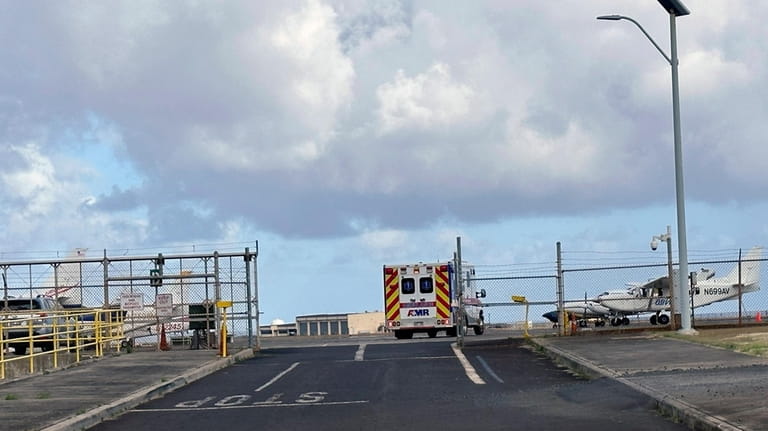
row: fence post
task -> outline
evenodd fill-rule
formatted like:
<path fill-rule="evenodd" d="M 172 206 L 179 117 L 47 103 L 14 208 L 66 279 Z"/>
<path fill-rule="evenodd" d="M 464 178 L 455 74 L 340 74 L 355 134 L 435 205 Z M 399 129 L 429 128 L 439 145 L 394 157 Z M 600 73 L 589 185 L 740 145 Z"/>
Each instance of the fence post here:
<path fill-rule="evenodd" d="M 258 264 L 259 244 L 257 239 L 256 244 L 256 249 L 254 253 L 253 278 L 253 282 L 254 292 L 253 301 L 255 308 L 256 336 L 256 340 L 255 345 L 256 350 L 260 350 L 260 314 L 258 281 Z"/>
<path fill-rule="evenodd" d="M 103 259 L 102 263 L 103 267 L 103 282 L 104 288 L 103 286 L 104 291 L 103 304 L 103 308 L 107 308 L 109 305 L 109 282 L 108 284 L 109 273 L 108 271 L 109 261 L 107 257 L 107 251 L 105 248 L 103 251 Z"/>
<path fill-rule="evenodd" d="M 739 249 L 738 268 L 738 325 L 742 327 L 742 267 L 742 249 Z"/>
<path fill-rule="evenodd" d="M 253 324 L 252 313 L 250 271 L 250 265 L 251 257 L 248 246 L 247 248 L 246 246 L 244 256 L 245 267 L 246 291 L 247 319 L 248 345 L 249 348 L 253 348 Z M 257 332 L 259 329 L 257 326 Z"/>
<path fill-rule="evenodd" d="M 462 270 L 461 237 L 456 237 L 456 246 L 457 250 L 455 255 L 456 259 L 455 273 L 456 287 L 456 293 L 458 304 L 458 316 L 455 317 L 455 321 L 457 333 L 457 344 L 459 348 L 464 348 L 464 333 L 465 331 L 463 293 L 463 285 Z"/>
<path fill-rule="evenodd" d="M 565 334 L 566 317 L 564 307 L 564 285 L 562 265 L 561 243 L 558 241 L 556 244 L 556 254 L 557 274 L 556 278 L 557 284 L 558 316 L 559 328 L 558 332 L 560 336 L 564 336 Z"/>
<path fill-rule="evenodd" d="M 221 299 L 221 289 L 219 267 L 219 255 L 218 251 L 214 251 L 213 255 L 214 261 L 214 304 L 218 303 Z M 215 318 L 218 325 L 221 321 L 221 310 L 217 305 L 215 308 Z M 221 329 L 220 327 L 217 328 Z"/>

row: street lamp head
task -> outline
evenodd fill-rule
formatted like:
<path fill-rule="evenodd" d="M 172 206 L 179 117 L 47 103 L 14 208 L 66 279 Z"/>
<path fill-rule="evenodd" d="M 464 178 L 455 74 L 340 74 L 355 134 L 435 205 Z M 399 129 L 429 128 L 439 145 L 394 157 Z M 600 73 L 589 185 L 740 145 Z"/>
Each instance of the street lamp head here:
<path fill-rule="evenodd" d="M 656 238 L 655 236 L 650 243 L 651 250 L 656 251 L 658 247 L 658 242 Z"/>
<path fill-rule="evenodd" d="M 679 0 L 658 0 L 664 9 L 670 13 L 676 16 L 682 16 L 690 14 L 690 12 L 684 4 Z"/>
<path fill-rule="evenodd" d="M 601 20 L 620 20 L 624 18 L 623 16 L 614 14 L 615 15 L 605 15 L 596 17 L 596 19 Z"/>

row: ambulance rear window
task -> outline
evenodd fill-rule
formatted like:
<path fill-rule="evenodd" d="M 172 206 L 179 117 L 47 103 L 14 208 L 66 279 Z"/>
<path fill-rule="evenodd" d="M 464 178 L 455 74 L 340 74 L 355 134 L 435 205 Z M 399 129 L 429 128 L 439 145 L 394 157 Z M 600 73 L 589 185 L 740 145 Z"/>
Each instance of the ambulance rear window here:
<path fill-rule="evenodd" d="M 411 294 L 415 293 L 415 280 L 412 278 L 403 278 L 401 282 L 401 287 L 403 295 L 404 294 Z"/>
<path fill-rule="evenodd" d="M 433 292 L 433 281 L 431 277 L 427 277 L 425 278 L 421 278 L 420 281 L 420 293 L 424 294 Z"/>

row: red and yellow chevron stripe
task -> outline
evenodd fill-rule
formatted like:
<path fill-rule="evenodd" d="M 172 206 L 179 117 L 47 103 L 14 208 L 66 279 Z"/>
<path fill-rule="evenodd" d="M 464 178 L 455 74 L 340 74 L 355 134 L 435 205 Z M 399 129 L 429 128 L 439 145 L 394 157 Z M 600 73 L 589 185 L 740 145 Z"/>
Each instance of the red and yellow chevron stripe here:
<path fill-rule="evenodd" d="M 450 296 L 449 277 L 448 266 L 438 266 L 435 271 L 436 313 L 439 318 L 448 318 L 450 315 Z"/>
<path fill-rule="evenodd" d="M 385 310 L 386 320 L 400 320 L 399 280 L 399 277 L 397 269 L 388 274 L 386 269 L 384 275 L 385 297 Z"/>

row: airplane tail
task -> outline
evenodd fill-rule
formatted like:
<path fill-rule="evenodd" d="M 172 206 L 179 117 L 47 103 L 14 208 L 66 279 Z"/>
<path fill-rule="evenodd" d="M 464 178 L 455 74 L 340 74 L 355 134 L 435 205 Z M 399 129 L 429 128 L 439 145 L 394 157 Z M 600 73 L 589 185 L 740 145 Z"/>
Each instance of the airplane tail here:
<path fill-rule="evenodd" d="M 741 266 L 741 283 L 746 286 L 758 283 L 760 278 L 760 268 L 762 252 L 762 247 L 753 247 L 746 255 L 742 257 L 742 261 L 740 265 L 737 263 L 730 273 L 725 277 L 727 282 L 734 285 L 739 284 L 739 266 Z"/>
<path fill-rule="evenodd" d="M 83 302 L 81 283 L 81 268 L 79 262 L 67 262 L 59 265 L 55 275 L 51 275 L 43 285 L 51 287 L 46 287 L 33 290 L 33 295 L 41 295 L 56 298 L 63 307 L 81 307 Z M 76 248 L 66 256 L 69 259 L 75 259 L 85 257 L 87 249 L 83 248 Z"/>

